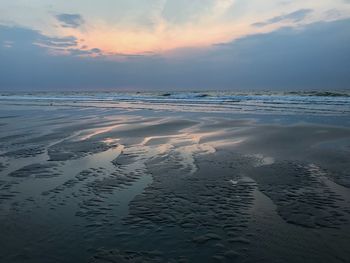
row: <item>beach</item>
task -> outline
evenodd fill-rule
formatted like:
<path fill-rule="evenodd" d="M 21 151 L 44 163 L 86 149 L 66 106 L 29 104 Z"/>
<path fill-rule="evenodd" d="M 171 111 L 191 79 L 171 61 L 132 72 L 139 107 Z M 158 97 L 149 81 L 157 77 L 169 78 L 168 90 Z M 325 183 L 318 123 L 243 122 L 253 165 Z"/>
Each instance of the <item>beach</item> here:
<path fill-rule="evenodd" d="M 208 93 L 139 94 L 10 94 L 2 95 L 0 101 L 0 262 L 296 262 L 345 262 L 349 261 L 350 216 L 350 94 L 305 93 L 295 94 L 217 94 Z"/>

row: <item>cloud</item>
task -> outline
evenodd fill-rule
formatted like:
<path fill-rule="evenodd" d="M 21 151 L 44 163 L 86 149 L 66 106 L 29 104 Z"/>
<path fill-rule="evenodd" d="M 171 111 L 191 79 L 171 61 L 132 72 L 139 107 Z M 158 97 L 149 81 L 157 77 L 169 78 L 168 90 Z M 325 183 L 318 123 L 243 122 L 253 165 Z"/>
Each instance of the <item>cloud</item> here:
<path fill-rule="evenodd" d="M 70 48 L 66 50 L 71 54 L 69 55 L 78 56 L 102 56 L 103 54 L 101 50 L 97 48 L 87 49 Z"/>
<path fill-rule="evenodd" d="M 37 44 L 45 46 L 52 49 L 63 49 L 76 46 L 78 45 L 78 41 L 76 37 L 72 36 L 64 37 L 49 37 L 39 34 L 38 38 L 38 42 L 36 42 Z"/>
<path fill-rule="evenodd" d="M 313 10 L 309 9 L 301 9 L 285 15 L 283 15 L 274 17 L 263 22 L 259 22 L 252 24 L 253 26 L 258 27 L 263 27 L 268 25 L 275 24 L 281 22 L 288 21 L 295 22 L 299 22 L 305 19 Z"/>
<path fill-rule="evenodd" d="M 23 52 L 46 53 L 50 51 L 60 51 L 62 52 L 73 48 L 77 48 L 78 44 L 78 40 L 75 36 L 59 37 L 51 37 L 44 35 L 38 31 L 22 27 L 15 27 L 0 25 L 0 44 L 2 41 L 2 46 L 3 46 L 18 52 Z"/>
<path fill-rule="evenodd" d="M 316 1 L 312 0 L 296 1 L 288 0 L 268 1 L 254 0 L 149 0 L 99 0 L 49 1 L 31 0 L 33 1 L 13 0 L 2 2 L 0 10 L 1 24 L 12 24 L 32 28 L 51 36 L 61 36 L 73 35 L 79 40 L 79 44 L 101 49 L 107 55 L 113 53 L 136 54 L 144 54 L 148 52 L 162 53 L 174 49 L 191 47 L 202 48 L 217 43 L 225 42 L 258 32 L 265 32 L 286 25 L 300 26 L 318 21 L 326 21 L 350 17 L 350 6 L 347 0 L 341 0 L 337 1 L 327 0 Z M 325 12 L 332 9 L 339 11 L 326 14 Z M 261 27 L 270 23 L 272 26 Z M 312 14 L 307 12 L 313 10 Z M 255 27 L 251 25 L 255 22 Z"/>
<path fill-rule="evenodd" d="M 99 56 L 99 50 L 86 47 L 82 50 L 78 47 L 67 48 L 67 56 L 52 56 L 47 53 L 48 48 L 36 45 L 37 40 L 47 38 L 37 31 L 24 28 L 0 26 L 0 90 L 47 90 L 126 89 L 131 88 L 144 90 L 149 89 L 167 90 L 186 89 L 240 89 L 278 89 L 282 90 L 309 89 L 347 89 L 350 82 L 350 20 L 340 20 L 331 22 L 321 22 L 307 25 L 302 28 L 282 28 L 270 33 L 251 35 L 229 43 L 214 46 L 209 49 L 192 49 L 180 51 L 174 56 L 165 57 L 159 55 L 124 57 L 116 61 L 104 56 Z M 74 38 L 61 40 L 69 42 L 74 43 Z M 4 43 L 11 43 L 11 47 L 4 47 Z M 85 55 L 94 53 L 94 57 Z"/>
<path fill-rule="evenodd" d="M 56 17 L 56 18 L 60 23 L 62 27 L 71 28 L 77 28 L 83 24 L 84 24 L 84 20 L 81 15 L 77 14 L 68 14 L 65 13 L 54 16 Z"/>
<path fill-rule="evenodd" d="M 184 0 L 166 0 L 162 9 L 162 17 L 168 22 L 172 24 L 182 25 L 189 22 L 193 22 L 201 18 L 206 12 L 210 11 L 214 11 L 213 8 L 215 1 L 211 0 L 190 0 L 192 1 Z"/>

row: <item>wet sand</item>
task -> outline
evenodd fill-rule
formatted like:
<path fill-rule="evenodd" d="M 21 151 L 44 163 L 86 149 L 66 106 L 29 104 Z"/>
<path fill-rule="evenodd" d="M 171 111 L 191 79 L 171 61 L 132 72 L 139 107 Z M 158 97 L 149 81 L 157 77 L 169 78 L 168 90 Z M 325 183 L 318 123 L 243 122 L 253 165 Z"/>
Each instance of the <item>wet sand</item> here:
<path fill-rule="evenodd" d="M 79 105 L 17 104 L 0 105 L 0 262 L 347 262 L 350 257 L 349 243 L 350 235 L 350 124 L 328 116 L 236 114 L 164 110 L 141 110 L 133 108 L 86 107 Z"/>

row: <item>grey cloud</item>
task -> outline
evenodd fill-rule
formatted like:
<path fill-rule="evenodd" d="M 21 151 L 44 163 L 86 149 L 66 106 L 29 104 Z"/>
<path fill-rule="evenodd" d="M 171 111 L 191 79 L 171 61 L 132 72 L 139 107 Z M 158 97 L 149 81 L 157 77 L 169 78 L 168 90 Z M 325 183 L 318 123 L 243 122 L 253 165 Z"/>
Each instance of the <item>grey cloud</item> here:
<path fill-rule="evenodd" d="M 38 42 L 41 44 L 43 44 L 51 48 L 64 48 L 73 47 L 78 45 L 78 41 L 77 38 L 72 36 L 59 38 L 55 37 L 48 37 L 41 35 L 38 38 Z"/>
<path fill-rule="evenodd" d="M 81 15 L 77 14 L 64 14 L 66 13 L 62 14 L 56 15 L 56 19 L 61 22 L 60 23 L 62 27 L 75 28 L 79 27 L 80 26 L 84 23 L 84 20 Z"/>
<path fill-rule="evenodd" d="M 70 54 L 74 56 L 91 55 L 102 55 L 102 51 L 101 50 L 97 48 L 87 49 L 86 50 L 84 49 L 70 48 L 72 49 L 67 49 L 68 52 L 70 52 Z"/>
<path fill-rule="evenodd" d="M 44 48 L 33 45 L 33 41 L 44 37 L 38 32 L 33 30 L 13 27 L 0 26 L 0 85 L 0 90 L 71 90 L 126 89 L 124 88 L 169 90 L 184 89 L 275 89 L 284 90 L 307 89 L 348 89 L 350 81 L 350 20 L 317 23 L 303 27 L 303 29 L 283 28 L 271 33 L 253 35 L 228 43 L 215 46 L 205 51 L 187 51 L 185 56 L 179 55 L 175 60 L 157 55 L 134 57 L 127 57 L 117 62 L 99 55 L 94 58 L 81 56 L 81 52 L 99 54 L 99 50 L 91 49 L 85 52 L 73 47 L 70 51 L 71 55 L 65 56 L 49 56 Z M 5 41 L 13 41 L 12 48 L 6 48 L 1 45 Z"/>
<path fill-rule="evenodd" d="M 44 51 L 38 47 L 38 44 L 47 48 L 55 49 L 59 49 L 77 46 L 78 42 L 77 38 L 73 36 L 63 37 L 49 37 L 42 34 L 38 31 L 25 28 L 17 27 L 11 27 L 0 25 L 0 31 L 1 33 L 0 38 L 0 42 L 7 43 L 11 43 L 12 50 L 18 50 L 19 52 L 22 50 L 32 50 L 38 52 Z"/>
<path fill-rule="evenodd" d="M 259 22 L 252 24 L 253 26 L 258 27 L 262 27 L 273 24 L 285 21 L 299 22 L 305 19 L 313 10 L 309 9 L 301 9 L 285 15 L 283 15 L 274 17 L 263 22 Z"/>

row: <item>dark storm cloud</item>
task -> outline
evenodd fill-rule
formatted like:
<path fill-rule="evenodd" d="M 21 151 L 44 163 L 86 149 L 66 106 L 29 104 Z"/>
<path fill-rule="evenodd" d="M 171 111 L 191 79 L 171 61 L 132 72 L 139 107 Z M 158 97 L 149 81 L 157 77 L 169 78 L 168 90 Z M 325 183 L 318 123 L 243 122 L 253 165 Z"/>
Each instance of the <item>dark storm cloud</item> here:
<path fill-rule="evenodd" d="M 254 23 L 253 26 L 257 27 L 261 27 L 277 23 L 284 21 L 299 22 L 306 18 L 312 11 L 311 9 L 301 9 L 285 15 L 283 15 L 274 17 L 266 21 L 262 22 Z"/>
<path fill-rule="evenodd" d="M 76 28 L 80 26 L 84 23 L 84 20 L 81 15 L 77 14 L 58 14 L 60 15 L 56 15 L 56 19 L 59 20 L 62 27 L 75 28 Z"/>
<path fill-rule="evenodd" d="M 174 59 L 158 55 L 134 57 L 125 57 L 119 61 L 114 61 L 104 56 L 88 57 L 81 57 L 79 52 L 91 54 L 100 54 L 100 50 L 91 49 L 83 52 L 76 47 L 69 48 L 71 55 L 63 56 L 51 56 L 46 53 L 47 49 L 34 44 L 39 39 L 45 38 L 40 32 L 28 29 L 12 27 L 0 26 L 0 90 L 48 90 L 123 89 L 132 87 L 136 89 L 161 89 L 165 90 L 176 89 L 252 89 L 340 89 L 349 88 L 350 78 L 350 19 L 331 22 L 321 22 L 306 26 L 302 29 L 283 28 L 271 33 L 253 35 L 228 43 L 215 46 L 208 50 L 194 52 L 187 50 L 186 55 L 182 52 Z"/>

